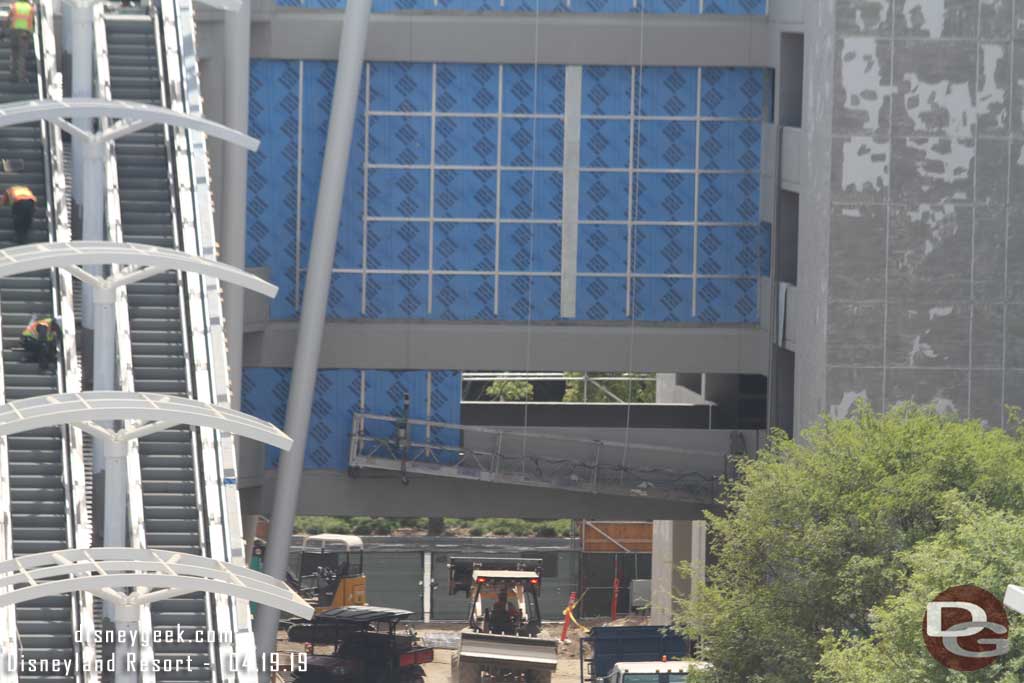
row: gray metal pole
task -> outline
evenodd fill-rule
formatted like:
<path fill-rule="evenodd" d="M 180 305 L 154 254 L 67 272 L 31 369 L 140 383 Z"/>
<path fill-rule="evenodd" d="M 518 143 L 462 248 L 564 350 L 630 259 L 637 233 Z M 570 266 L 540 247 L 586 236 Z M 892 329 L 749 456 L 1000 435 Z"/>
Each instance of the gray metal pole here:
<path fill-rule="evenodd" d="M 224 13 L 225 43 L 225 125 L 239 131 L 248 131 L 250 60 L 250 0 L 243 0 L 239 11 Z M 245 248 L 248 168 L 246 150 L 227 144 L 225 151 L 225 168 L 221 233 L 219 241 L 222 248 L 221 259 L 231 266 L 245 268 Z M 237 410 L 240 406 L 244 325 L 244 292 L 237 288 L 225 288 L 224 296 L 230 385 L 233 389 L 230 406 Z"/>
<path fill-rule="evenodd" d="M 282 454 L 279 464 L 265 569 L 271 577 L 284 580 L 303 467 L 303 462 L 316 379 L 342 205 L 342 196 L 348 164 L 364 59 L 371 0 L 350 0 L 346 9 L 339 53 L 339 61 L 326 144 L 300 320 L 301 333 L 297 344 L 288 401 L 285 430 L 294 440 L 290 451 Z M 256 635 L 258 648 L 265 653 L 273 652 L 280 611 L 261 605 L 257 615 Z"/>
<path fill-rule="evenodd" d="M 82 220 L 82 238 L 88 240 L 103 240 L 104 191 L 104 174 L 103 145 L 82 139 L 80 135 L 72 135 L 73 197 Z M 72 58 L 72 91 L 74 97 L 92 97 L 92 82 L 93 38 L 92 5 L 72 1 L 70 8 L 73 17 Z M 84 328 L 95 329 L 92 290 L 87 286 L 83 291 L 83 307 L 82 324 Z M 89 118 L 81 119 L 76 118 L 72 122 L 81 130 L 91 132 L 92 122 Z M 94 274 L 100 274 L 98 267 L 91 267 L 86 270 Z"/>

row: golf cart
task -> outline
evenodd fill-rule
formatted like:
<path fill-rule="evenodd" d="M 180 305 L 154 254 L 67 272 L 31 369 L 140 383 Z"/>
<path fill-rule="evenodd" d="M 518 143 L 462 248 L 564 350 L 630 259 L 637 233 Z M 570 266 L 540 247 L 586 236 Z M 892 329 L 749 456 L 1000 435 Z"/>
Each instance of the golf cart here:
<path fill-rule="evenodd" d="M 410 628 L 398 634 L 399 624 L 413 614 L 406 610 L 366 606 L 352 606 L 329 610 L 314 617 L 312 621 L 294 624 L 288 630 L 289 641 L 317 645 L 332 645 L 334 650 L 330 655 L 308 655 L 306 671 L 296 673 L 294 683 L 423 683 L 425 674 L 421 665 L 433 661 L 433 649 L 418 647 L 415 633 Z"/>
<path fill-rule="evenodd" d="M 354 605 L 366 605 L 366 579 L 363 569 L 363 542 L 358 536 L 334 534 L 319 534 L 303 538 L 300 546 L 293 545 L 290 550 L 287 582 L 301 597 L 315 606 L 317 614 L 336 608 Z"/>

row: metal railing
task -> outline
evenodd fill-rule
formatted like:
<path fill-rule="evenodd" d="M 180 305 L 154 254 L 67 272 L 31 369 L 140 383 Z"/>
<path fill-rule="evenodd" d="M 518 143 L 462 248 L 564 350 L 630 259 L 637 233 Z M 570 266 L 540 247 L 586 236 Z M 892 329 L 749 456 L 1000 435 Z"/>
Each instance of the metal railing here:
<path fill-rule="evenodd" d="M 146 549 L 146 538 L 139 442 L 137 438 L 125 443 L 126 459 L 126 479 L 128 503 L 128 542 L 132 548 Z M 126 286 L 116 290 L 114 303 L 116 372 L 119 390 L 127 392 L 135 392 L 129 310 Z M 107 143 L 104 148 L 106 229 L 108 241 L 123 242 L 117 160 L 112 144 Z M 104 8 L 102 4 L 93 5 L 94 49 L 96 60 L 94 71 L 98 95 L 101 99 L 112 100 L 111 83 Z M 156 680 L 151 668 L 155 658 L 151 637 L 141 637 L 152 632 L 152 618 L 149 605 L 141 605 L 139 612 L 140 648 L 140 678 L 145 683 Z M 121 267 L 117 264 L 111 263 L 111 275 L 115 275 Z M 136 424 L 128 424 L 129 429 Z"/>
<path fill-rule="evenodd" d="M 203 428 L 200 432 L 202 462 L 199 469 L 205 513 L 204 528 L 210 558 L 245 566 L 233 437 Z M 190 325 L 194 397 L 200 401 L 228 406 L 230 402 L 225 343 L 220 309 L 221 289 L 219 280 L 188 272 L 184 277 L 187 291 L 187 309 Z M 175 129 L 173 162 L 178 190 L 179 225 L 182 251 L 203 258 L 216 259 L 215 240 L 205 135 L 197 131 Z M 199 85 L 198 61 L 195 49 L 195 25 L 191 3 L 160 0 L 158 9 L 163 39 L 168 107 L 182 113 L 202 116 L 202 101 Z M 214 617 L 221 628 L 228 627 L 240 638 L 218 644 L 221 680 L 255 681 L 252 672 L 238 671 L 229 662 L 253 657 L 255 652 L 252 638 L 248 605 L 224 595 L 213 596 Z"/>
<path fill-rule="evenodd" d="M 712 504 L 721 493 L 721 482 L 726 473 L 728 454 L 723 452 L 689 451 L 660 446 L 579 439 L 561 435 L 523 430 L 503 430 L 356 412 L 353 417 L 348 466 L 395 470 L 405 478 L 414 473 L 582 492 L 656 498 Z M 695 456 L 710 460 L 715 467 L 699 467 L 690 460 Z"/>

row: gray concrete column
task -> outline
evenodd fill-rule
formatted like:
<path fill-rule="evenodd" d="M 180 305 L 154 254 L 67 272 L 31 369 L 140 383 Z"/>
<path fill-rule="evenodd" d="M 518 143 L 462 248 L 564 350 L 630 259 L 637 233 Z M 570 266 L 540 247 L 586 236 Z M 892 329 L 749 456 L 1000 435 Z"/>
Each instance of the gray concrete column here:
<path fill-rule="evenodd" d="M 342 206 L 343 193 L 337 190 L 344 187 L 354 126 L 364 59 L 371 0 L 349 0 L 341 40 L 337 73 L 323 161 L 310 255 L 300 319 L 301 334 L 296 345 L 287 410 L 285 430 L 294 440 L 289 451 L 281 454 L 267 551 L 266 574 L 284 580 L 303 470 L 303 462 L 314 395 Z M 280 610 L 262 605 L 257 616 L 257 646 L 265 653 L 273 652 Z"/>
<path fill-rule="evenodd" d="M 674 611 L 673 598 L 691 595 L 691 581 L 682 577 L 678 568 L 681 562 L 689 562 L 697 571 L 698 581 L 703 581 L 706 558 L 706 521 L 693 521 L 655 520 L 653 532 L 652 575 L 650 623 L 656 625 L 671 625 Z"/>

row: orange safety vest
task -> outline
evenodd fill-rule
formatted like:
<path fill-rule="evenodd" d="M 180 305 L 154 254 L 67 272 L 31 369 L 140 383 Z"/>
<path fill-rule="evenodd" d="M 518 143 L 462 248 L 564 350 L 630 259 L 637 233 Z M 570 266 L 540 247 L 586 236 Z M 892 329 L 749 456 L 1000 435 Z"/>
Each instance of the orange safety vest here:
<path fill-rule="evenodd" d="M 9 16 L 9 25 L 13 30 L 30 32 L 34 31 L 34 9 L 31 3 L 19 0 L 11 4 Z"/>
<path fill-rule="evenodd" d="M 47 341 L 55 341 L 57 334 L 56 327 L 52 318 L 45 318 L 34 320 L 22 331 L 22 337 L 28 337 L 37 338 L 37 329 L 40 324 L 47 324 Z"/>
<path fill-rule="evenodd" d="M 22 186 L 13 186 L 7 189 L 6 193 L 9 203 L 13 204 L 25 200 L 36 201 L 36 197 L 28 187 Z"/>

